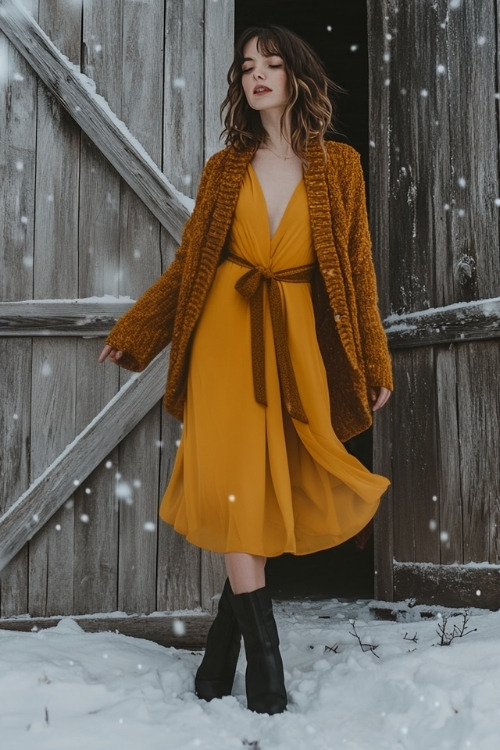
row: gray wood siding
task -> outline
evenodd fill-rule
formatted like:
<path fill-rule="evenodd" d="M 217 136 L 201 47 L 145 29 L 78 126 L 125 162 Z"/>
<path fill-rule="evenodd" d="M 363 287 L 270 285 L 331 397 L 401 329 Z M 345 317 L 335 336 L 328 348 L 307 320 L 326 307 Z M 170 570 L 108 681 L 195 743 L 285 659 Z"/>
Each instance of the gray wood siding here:
<path fill-rule="evenodd" d="M 0 517 L 98 414 L 99 445 L 90 438 L 85 455 L 75 453 L 50 475 L 55 509 L 61 496 L 68 499 L 3 570 L 0 586 L 0 615 L 6 617 L 25 613 L 40 616 L 120 611 L 144 613 L 201 606 L 210 611 L 222 581 L 221 557 L 203 554 L 158 520 L 158 507 L 172 468 L 180 426 L 156 403 L 142 421 L 91 471 L 107 420 L 111 446 L 116 444 L 124 420 L 133 419 L 119 410 L 106 416 L 105 406 L 131 376 L 109 364 L 98 366 L 96 360 L 115 313 L 95 298 L 105 295 L 138 297 L 172 261 L 187 210 L 168 197 L 168 190 L 135 150 L 122 137 L 112 118 L 107 126 L 90 102 L 73 101 L 73 118 L 47 89 L 12 43 L 8 43 L 9 69 L 0 103 L 3 135 L 0 144 L 0 197 L 5 208 L 1 231 L 1 302 L 89 298 L 97 319 L 111 315 L 100 331 L 61 331 L 53 336 L 36 313 L 30 330 L 17 327 L 8 311 L 7 337 L 0 337 L 3 371 L 0 384 L 2 459 Z M 220 145 L 218 107 L 226 92 L 225 76 L 232 54 L 233 0 L 180 3 L 171 0 L 131 1 L 86 0 L 81 6 L 61 0 L 40 0 L 35 19 L 57 48 L 95 82 L 96 90 L 176 188 L 194 197 L 203 163 Z M 47 510 L 47 487 L 29 496 Z M 151 371 L 163 388 L 167 363 Z M 26 510 L 9 518 L 11 531 L 25 515 Z M 174 226 L 170 235 L 161 224 Z M 139 414 L 144 400 L 137 396 Z"/>
<path fill-rule="evenodd" d="M 500 292 L 498 109 L 497 63 L 499 48 L 496 0 L 465 0 L 453 6 L 446 0 L 368 2 L 369 16 L 371 109 L 371 220 L 380 285 L 381 309 L 388 320 L 395 372 L 395 393 L 389 408 L 375 419 L 376 466 L 392 478 L 392 487 L 383 502 L 376 526 L 377 596 L 391 598 L 418 595 L 418 575 L 393 578 L 392 562 L 447 564 L 468 562 L 499 563 L 498 505 L 500 494 L 500 466 L 498 460 L 498 427 L 500 419 L 498 296 Z M 489 326 L 480 314 L 463 321 L 451 305 L 477 301 L 477 311 L 496 308 Z M 476 604 L 488 605 L 487 595 Z M 419 319 L 415 331 L 408 330 Z"/>

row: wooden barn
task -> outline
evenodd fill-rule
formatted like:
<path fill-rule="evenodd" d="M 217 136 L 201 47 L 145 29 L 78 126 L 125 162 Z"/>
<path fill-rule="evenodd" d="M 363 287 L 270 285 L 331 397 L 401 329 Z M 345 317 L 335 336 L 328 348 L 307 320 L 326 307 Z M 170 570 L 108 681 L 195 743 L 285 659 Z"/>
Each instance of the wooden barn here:
<path fill-rule="evenodd" d="M 370 211 L 381 306 L 394 359 L 396 392 L 370 433 L 351 446 L 393 481 L 376 519 L 372 545 L 368 544 L 371 595 L 381 600 L 500 608 L 500 374 L 499 89 L 497 62 L 500 51 L 496 0 L 353 0 L 347 9 L 341 0 L 49 0 L 0 0 L 0 288 L 1 408 L 0 541 L 0 614 L 2 626 L 32 627 L 33 618 L 87 615 L 87 627 L 104 627 L 92 613 L 110 613 L 115 627 L 183 645 L 200 643 L 224 575 L 221 557 L 198 551 L 157 519 L 158 507 L 171 470 L 181 426 L 161 409 L 168 351 L 137 377 L 96 362 L 105 336 L 115 320 L 171 261 L 191 206 L 203 164 L 221 145 L 219 113 L 235 34 L 248 25 L 272 21 L 291 27 L 310 41 L 349 96 L 340 102 L 343 137 L 362 151 L 368 179 Z M 314 595 L 343 595 L 340 582 L 352 578 L 352 548 L 313 556 L 330 585 L 318 590 L 311 575 L 308 592 Z M 190 610 L 184 634 L 175 627 L 178 610 Z M 278 572 L 298 560 L 269 563 Z M 313 564 L 301 560 L 306 577 Z"/>

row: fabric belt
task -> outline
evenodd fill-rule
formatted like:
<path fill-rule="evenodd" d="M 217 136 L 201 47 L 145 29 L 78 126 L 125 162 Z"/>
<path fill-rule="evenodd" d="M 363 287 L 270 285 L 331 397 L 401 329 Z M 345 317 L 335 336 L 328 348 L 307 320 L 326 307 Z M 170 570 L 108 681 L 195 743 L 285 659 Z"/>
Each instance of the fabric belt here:
<path fill-rule="evenodd" d="M 270 269 L 255 265 L 234 253 L 229 253 L 226 259 L 236 264 L 249 269 L 236 283 L 235 288 L 250 304 L 252 366 L 254 391 L 257 402 L 267 406 L 265 375 L 265 361 L 263 299 L 264 286 L 267 286 L 273 335 L 280 383 L 285 406 L 290 416 L 304 423 L 308 423 L 298 390 L 287 341 L 285 319 L 280 290 L 278 282 L 303 283 L 312 281 L 316 263 L 314 263 L 274 272 Z"/>

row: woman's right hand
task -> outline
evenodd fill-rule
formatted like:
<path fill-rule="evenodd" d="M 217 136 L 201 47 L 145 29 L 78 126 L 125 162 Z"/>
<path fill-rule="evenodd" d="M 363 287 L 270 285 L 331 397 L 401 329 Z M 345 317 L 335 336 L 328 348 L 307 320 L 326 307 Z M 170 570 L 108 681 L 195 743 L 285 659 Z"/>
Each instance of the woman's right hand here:
<path fill-rule="evenodd" d="M 117 364 L 119 359 L 123 356 L 123 352 L 118 350 L 108 345 L 105 345 L 98 359 L 98 363 L 101 363 L 108 359 L 116 364 Z"/>

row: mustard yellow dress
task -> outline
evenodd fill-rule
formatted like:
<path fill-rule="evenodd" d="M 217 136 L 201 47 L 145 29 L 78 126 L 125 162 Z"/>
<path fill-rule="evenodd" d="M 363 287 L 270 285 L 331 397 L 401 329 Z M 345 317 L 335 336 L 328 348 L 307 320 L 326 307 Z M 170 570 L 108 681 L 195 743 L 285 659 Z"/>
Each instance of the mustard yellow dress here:
<path fill-rule="evenodd" d="M 270 557 L 287 552 L 301 556 L 337 545 L 357 534 L 370 521 L 389 482 L 384 477 L 371 473 L 347 452 L 332 430 L 326 374 L 316 337 L 310 283 L 278 282 L 285 316 L 288 346 L 300 397 L 309 422 L 292 419 L 283 407 L 268 296 L 264 293 L 264 353 L 267 407 L 255 400 L 252 364 L 249 303 L 234 287 L 247 269 L 229 260 L 220 264 L 193 339 L 183 431 L 172 475 L 160 508 L 160 516 L 195 545 L 216 552 L 242 552 Z M 270 237 L 265 199 L 256 174 L 250 164 L 242 185 L 230 233 L 230 250 L 251 264 L 277 272 L 315 262 L 304 181 L 298 183 L 274 236 Z"/>

